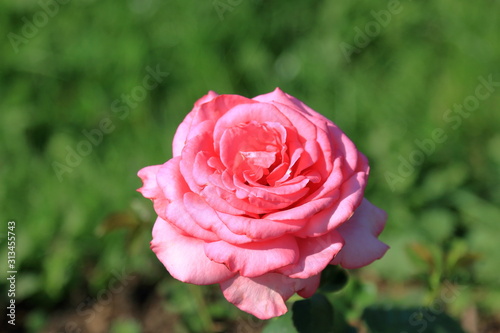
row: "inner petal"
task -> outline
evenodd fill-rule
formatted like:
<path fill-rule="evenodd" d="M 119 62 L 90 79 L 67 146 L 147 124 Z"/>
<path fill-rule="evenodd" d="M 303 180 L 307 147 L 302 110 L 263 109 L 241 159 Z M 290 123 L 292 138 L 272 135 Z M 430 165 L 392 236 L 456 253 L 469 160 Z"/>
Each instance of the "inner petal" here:
<path fill-rule="evenodd" d="M 286 130 L 281 124 L 273 123 L 259 123 L 252 121 L 225 130 L 221 138 L 220 146 L 221 160 L 227 169 L 236 175 L 240 175 L 243 181 L 248 181 L 252 183 L 260 183 L 265 182 L 265 176 L 269 175 L 275 167 L 282 163 L 284 153 L 286 152 Z"/>
<path fill-rule="evenodd" d="M 270 151 L 272 152 L 264 151 L 239 151 L 242 156 L 244 162 L 245 160 L 249 165 L 264 168 L 268 168 L 275 162 L 276 158 L 276 152 Z"/>

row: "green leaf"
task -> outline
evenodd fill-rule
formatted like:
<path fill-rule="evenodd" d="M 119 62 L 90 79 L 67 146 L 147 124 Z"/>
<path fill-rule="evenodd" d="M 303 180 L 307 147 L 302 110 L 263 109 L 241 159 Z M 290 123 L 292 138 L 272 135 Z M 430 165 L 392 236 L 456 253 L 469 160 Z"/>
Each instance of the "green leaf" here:
<path fill-rule="evenodd" d="M 311 298 L 295 302 L 292 307 L 293 313 L 293 322 L 298 332 L 301 333 L 324 332 L 324 333 L 333 332 L 333 307 L 325 296 L 321 294 L 314 294 Z"/>
<path fill-rule="evenodd" d="M 320 283 L 319 290 L 323 292 L 335 292 L 340 290 L 345 287 L 348 281 L 348 275 L 346 271 L 339 266 L 335 265 L 328 265 L 321 274 L 321 279 Z"/>
<path fill-rule="evenodd" d="M 296 332 L 296 330 L 293 324 L 292 319 L 292 315 L 291 311 L 290 311 L 285 314 L 285 315 L 271 319 L 267 325 L 263 329 L 262 333 L 289 333 Z"/>
<path fill-rule="evenodd" d="M 448 315 L 443 312 L 443 305 L 436 304 L 436 306 L 432 306 L 428 308 L 411 308 L 405 309 L 372 307 L 365 309 L 362 318 L 368 327 L 370 333 L 405 333 L 416 332 L 437 333 L 464 333 L 459 323 Z"/>

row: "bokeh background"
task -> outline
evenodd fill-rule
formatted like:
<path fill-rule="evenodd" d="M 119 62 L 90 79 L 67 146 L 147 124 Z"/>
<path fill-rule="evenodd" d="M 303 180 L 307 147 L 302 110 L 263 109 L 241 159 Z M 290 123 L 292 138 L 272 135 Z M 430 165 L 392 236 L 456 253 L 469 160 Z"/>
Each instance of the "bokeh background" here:
<path fill-rule="evenodd" d="M 0 2 L 0 155 L 0 209 L 1 307 L 6 308 L 7 221 L 16 221 L 16 326 L 7 325 L 4 315 L 0 330 L 12 332 L 289 332 L 289 317 L 263 322 L 239 311 L 224 300 L 216 286 L 200 287 L 183 284 L 171 278 L 149 248 L 150 235 L 155 216 L 151 203 L 135 191 L 141 184 L 135 173 L 144 166 L 162 163 L 171 157 L 171 141 L 175 130 L 196 100 L 211 90 L 253 97 L 280 87 L 336 122 L 371 160 L 371 178 L 365 196 L 388 212 L 389 220 L 380 238 L 392 247 L 385 257 L 368 267 L 351 272 L 347 288 L 330 296 L 335 308 L 351 323 L 371 332 L 500 332 L 499 236 L 500 232 L 500 33 L 500 1 L 366 1 L 345 2 L 315 1 L 209 0 L 195 2 L 148 0 L 24 0 Z M 143 80 L 155 71 L 158 84 Z"/>

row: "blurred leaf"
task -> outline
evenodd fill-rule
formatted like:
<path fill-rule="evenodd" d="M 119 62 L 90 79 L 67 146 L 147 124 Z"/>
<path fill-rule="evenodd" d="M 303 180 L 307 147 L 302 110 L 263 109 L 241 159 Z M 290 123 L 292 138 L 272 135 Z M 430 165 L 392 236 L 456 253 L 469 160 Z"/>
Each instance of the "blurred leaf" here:
<path fill-rule="evenodd" d="M 317 293 L 311 297 L 311 298 L 295 302 L 292 307 L 293 313 L 293 323 L 299 333 L 322 332 L 328 333 L 329 332 L 333 332 L 333 307 L 325 296 Z"/>
<path fill-rule="evenodd" d="M 440 247 L 433 243 L 422 244 L 420 243 L 412 243 L 407 247 L 409 256 L 412 258 L 415 263 L 421 265 L 423 275 L 430 288 L 431 294 L 428 295 L 432 298 L 432 292 L 436 292 L 438 290 L 444 271 L 443 257 L 444 257 L 443 251 Z"/>
<path fill-rule="evenodd" d="M 478 195 L 469 191 L 462 190 L 455 193 L 451 198 L 455 204 L 460 214 L 467 232 L 465 237 L 470 248 L 470 252 L 481 256 L 481 260 L 477 260 L 474 264 L 473 276 L 482 284 L 492 285 L 498 282 L 498 268 L 500 265 L 500 256 L 491 255 L 492 251 L 498 247 L 498 235 L 500 231 L 500 208 L 492 203 L 485 200 Z"/>
<path fill-rule="evenodd" d="M 446 269 L 448 274 L 456 274 L 460 271 L 466 271 L 470 275 L 473 268 L 474 263 L 478 261 L 482 256 L 478 253 L 472 253 L 466 241 L 459 239 L 454 239 L 451 243 L 450 248 L 446 256 Z"/>
<path fill-rule="evenodd" d="M 420 225 L 423 229 L 425 233 L 425 237 L 430 241 L 437 242 L 441 242 L 450 237 L 453 236 L 454 228 L 454 222 L 455 218 L 453 214 L 448 210 L 442 209 L 430 209 L 423 211 L 418 220 Z"/>
<path fill-rule="evenodd" d="M 17 286 L 16 291 L 16 295 L 18 299 L 25 299 L 31 296 L 37 292 L 41 286 L 41 281 L 38 275 L 28 273 L 24 273 L 18 277 L 16 282 Z"/>
<path fill-rule="evenodd" d="M 426 202 L 432 201 L 459 187 L 465 180 L 468 174 L 467 171 L 467 167 L 461 163 L 453 163 L 433 169 L 428 172 L 421 187 L 417 190 L 418 198 Z"/>
<path fill-rule="evenodd" d="M 359 331 L 354 327 L 349 325 L 349 323 L 347 322 L 343 312 L 340 311 L 336 308 L 334 308 L 333 321 L 334 321 L 333 325 L 333 329 L 331 332 L 335 333 L 339 332 L 346 333 L 356 333 Z"/>
<path fill-rule="evenodd" d="M 405 333 L 416 332 L 437 333 L 465 333 L 458 322 L 440 310 L 429 308 L 413 308 L 405 309 L 391 308 L 391 309 L 376 307 L 365 308 L 362 319 L 368 326 L 370 333 Z"/>
<path fill-rule="evenodd" d="M 131 231 L 135 230 L 141 223 L 138 217 L 131 211 L 124 212 L 114 213 L 105 218 L 103 222 L 99 225 L 97 231 L 98 235 L 104 235 L 112 231 L 119 229 L 125 229 Z"/>
<path fill-rule="evenodd" d="M 296 328 L 293 324 L 292 311 L 288 311 L 285 315 L 271 319 L 268 323 L 263 329 L 262 333 L 291 333 L 296 332 Z"/>
<path fill-rule="evenodd" d="M 110 331 L 110 333 L 140 333 L 141 331 L 141 327 L 135 320 L 131 319 L 116 319 L 112 324 Z"/>
<path fill-rule="evenodd" d="M 33 332 L 41 332 L 43 328 L 46 324 L 47 318 L 47 314 L 42 312 L 43 311 L 33 311 L 27 315 L 26 322 L 26 324 L 28 331 Z"/>
<path fill-rule="evenodd" d="M 493 309 L 500 309 L 500 286 L 496 286 L 483 290 L 478 293 L 477 294 L 478 298 L 482 301 L 486 307 Z"/>
<path fill-rule="evenodd" d="M 456 191 L 451 198 L 460 212 L 466 220 L 471 220 L 475 222 L 475 227 L 479 224 L 492 227 L 495 231 L 500 231 L 500 224 L 496 222 L 500 221 L 500 210 L 499 206 L 485 200 L 478 195 L 469 191 L 465 191 Z"/>
<path fill-rule="evenodd" d="M 410 257 L 414 263 L 419 265 L 423 268 L 428 269 L 432 269 L 435 264 L 433 256 L 430 250 L 425 245 L 418 243 L 412 243 L 407 247 L 407 251 Z"/>
<path fill-rule="evenodd" d="M 58 240 L 53 245 L 51 249 L 50 255 L 44 262 L 44 281 L 43 286 L 47 294 L 55 300 L 58 298 L 71 275 L 68 273 L 72 271 L 72 268 L 70 265 L 73 261 L 78 252 L 73 249 L 73 245 L 65 241 Z"/>
<path fill-rule="evenodd" d="M 319 289 L 323 292 L 335 292 L 340 290 L 345 287 L 348 282 L 349 277 L 346 270 L 337 265 L 329 265 L 321 272 L 321 277 Z"/>

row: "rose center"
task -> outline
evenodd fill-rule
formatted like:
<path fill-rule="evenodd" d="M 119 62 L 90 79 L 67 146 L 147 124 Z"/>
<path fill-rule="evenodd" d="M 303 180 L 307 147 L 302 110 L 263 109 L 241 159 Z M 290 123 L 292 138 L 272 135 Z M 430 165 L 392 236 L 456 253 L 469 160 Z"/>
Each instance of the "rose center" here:
<path fill-rule="evenodd" d="M 258 123 L 253 121 L 227 129 L 222 137 L 221 152 L 221 157 L 222 161 L 235 175 L 243 178 L 242 180 L 248 183 L 257 183 L 263 185 L 268 185 L 265 177 L 271 173 L 276 165 L 280 164 L 283 153 L 287 150 L 284 144 L 286 140 L 286 131 L 281 124 L 273 123 Z"/>

